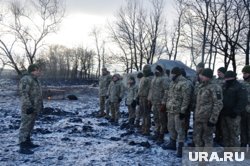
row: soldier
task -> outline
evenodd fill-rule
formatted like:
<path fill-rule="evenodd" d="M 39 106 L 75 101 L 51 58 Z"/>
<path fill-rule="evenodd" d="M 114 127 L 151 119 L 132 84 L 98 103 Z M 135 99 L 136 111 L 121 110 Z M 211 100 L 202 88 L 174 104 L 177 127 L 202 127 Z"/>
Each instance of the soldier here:
<path fill-rule="evenodd" d="M 41 85 L 38 79 L 41 73 L 38 66 L 39 65 L 33 64 L 28 67 L 28 74 L 24 75 L 21 79 L 19 85 L 20 94 L 21 100 L 21 120 L 19 136 L 19 142 L 20 148 L 19 153 L 26 154 L 32 154 L 35 153 L 29 149 L 37 147 L 39 146 L 34 144 L 31 141 L 31 134 L 34 127 L 35 121 L 39 112 L 43 110 L 43 105 L 42 92 Z"/>
<path fill-rule="evenodd" d="M 241 147 L 247 147 L 248 144 L 250 147 L 250 66 L 248 65 L 247 65 L 242 69 L 243 77 L 244 80 L 243 84 L 245 87 L 247 91 L 247 106 L 246 106 L 244 111 L 242 111 L 241 116 Z"/>
<path fill-rule="evenodd" d="M 221 115 L 219 115 L 218 120 L 216 124 L 215 138 L 214 139 L 216 143 L 222 144 L 223 139 L 222 136 L 223 136 L 222 133 L 223 132 L 222 129 L 223 127 L 221 123 Z M 226 68 L 222 67 L 221 67 L 217 70 L 217 74 L 218 78 L 215 81 L 215 83 L 219 84 L 222 87 L 224 83 L 224 77 L 226 72 Z"/>
<path fill-rule="evenodd" d="M 138 89 L 137 85 L 136 87 L 136 82 L 134 76 L 130 76 L 128 80 L 128 90 L 126 104 L 128 106 L 129 118 L 129 122 L 130 128 L 131 130 L 134 126 L 135 119 L 136 115 L 135 114 L 136 104 L 136 100 Z"/>
<path fill-rule="evenodd" d="M 136 109 L 136 122 L 135 126 L 139 128 L 140 126 L 140 122 L 142 118 L 142 110 L 140 110 L 139 101 L 140 100 L 135 101 L 137 102 Z M 139 86 L 142 76 L 143 78 L 143 73 L 141 72 L 140 71 L 137 75 L 138 83 L 137 88 Z"/>
<path fill-rule="evenodd" d="M 167 126 L 166 114 L 166 106 L 163 100 L 164 94 L 164 92 L 168 90 L 168 88 L 170 80 L 165 75 L 165 67 L 162 65 L 160 64 L 156 66 L 155 71 L 155 75 L 151 83 L 148 99 L 152 104 L 152 109 L 155 126 L 154 137 L 153 135 L 153 140 L 157 140 L 157 144 L 158 142 L 160 144 L 164 142 L 164 134 L 166 130 Z"/>
<path fill-rule="evenodd" d="M 191 105 L 191 101 L 186 112 L 185 121 L 185 137 L 187 138 L 188 131 L 190 122 L 191 112 L 192 110 Z M 181 68 L 181 70 L 182 76 L 186 78 L 187 80 L 188 85 L 189 83 L 188 87 L 189 86 L 191 90 L 191 96 L 190 96 L 192 100 L 193 90 L 194 92 L 194 86 L 192 80 L 188 79 L 187 74 L 186 76 L 186 72 L 184 68 Z"/>
<path fill-rule="evenodd" d="M 101 117 L 105 116 L 105 111 L 104 113 L 105 107 L 105 106 L 107 90 L 111 81 L 112 77 L 109 73 L 110 72 L 106 69 L 108 68 L 102 68 L 102 76 L 100 76 L 99 81 L 99 97 L 100 111 L 98 116 Z M 109 112 L 106 113 L 109 114 Z M 107 110 L 109 110 L 108 108 Z"/>
<path fill-rule="evenodd" d="M 213 76 L 213 72 L 211 69 L 207 68 L 202 71 L 200 75 L 200 77 L 201 83 L 198 88 L 196 101 L 195 118 L 194 138 L 194 142 L 196 147 L 213 147 L 213 134 L 218 117 L 223 105 L 222 99 L 223 99 L 221 87 L 217 84 L 214 84 L 212 80 Z"/>
<path fill-rule="evenodd" d="M 114 125 L 118 125 L 118 123 L 120 116 L 120 110 L 119 112 L 120 103 L 122 100 L 124 92 L 124 87 L 122 81 L 120 80 L 121 78 L 119 74 L 114 74 L 112 78 L 112 80 L 109 86 L 108 90 L 107 95 L 110 101 L 111 117 L 110 122 L 116 124 Z"/>
<path fill-rule="evenodd" d="M 240 134 L 240 121 L 241 117 L 240 116 L 241 112 L 245 109 L 247 102 L 247 97 L 246 90 L 236 79 L 236 73 L 232 71 L 227 71 L 225 74 L 225 83 L 223 86 L 223 108 L 221 112 L 221 117 L 223 129 L 223 142 L 224 146 L 229 147 L 238 147 L 240 146 L 240 142 L 239 138 Z"/>
<path fill-rule="evenodd" d="M 176 155 L 178 156 L 176 157 L 182 157 L 182 147 L 184 146 L 185 136 L 185 120 L 186 112 L 190 103 L 191 93 L 191 88 L 187 82 L 186 78 L 184 78 L 181 74 L 181 69 L 178 67 L 174 67 L 171 71 L 172 78 L 172 82 L 171 82 L 169 87 L 169 91 L 165 91 L 165 95 L 169 96 L 167 97 L 163 96 L 165 100 L 167 98 L 166 104 L 166 108 L 168 113 L 168 128 L 170 136 L 170 142 L 165 146 L 162 147 L 165 149 L 169 149 L 176 150 L 176 141 L 178 141 L 178 146 Z"/>
<path fill-rule="evenodd" d="M 142 77 L 139 85 L 138 94 L 139 101 L 140 107 L 141 112 L 142 110 L 143 118 L 141 131 L 143 135 L 150 135 L 151 120 L 150 113 L 150 101 L 148 101 L 148 96 L 151 83 L 152 77 L 151 65 L 147 64 L 143 67 L 143 77 Z"/>

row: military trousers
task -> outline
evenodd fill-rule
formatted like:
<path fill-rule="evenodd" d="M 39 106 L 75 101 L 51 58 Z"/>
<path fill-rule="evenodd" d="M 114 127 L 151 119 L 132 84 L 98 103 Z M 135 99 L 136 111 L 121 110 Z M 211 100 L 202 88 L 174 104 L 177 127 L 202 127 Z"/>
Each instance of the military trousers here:
<path fill-rule="evenodd" d="M 118 102 L 112 102 L 110 103 L 111 115 L 111 119 L 115 120 L 117 123 L 120 117 L 120 112 L 119 107 L 120 109 L 120 103 Z"/>
<path fill-rule="evenodd" d="M 243 113 L 242 111 L 241 118 L 241 144 L 245 145 L 249 144 L 250 146 L 250 113 L 249 113 L 245 111 Z"/>
<path fill-rule="evenodd" d="M 104 114 L 105 106 L 105 104 L 106 96 L 99 96 L 99 100 L 100 110 L 100 114 Z"/>
<path fill-rule="evenodd" d="M 167 114 L 166 112 L 162 112 L 160 111 L 161 109 L 162 104 L 156 103 L 158 104 L 153 104 L 152 107 L 153 117 L 155 125 L 155 133 L 162 134 L 164 134 L 166 130 L 167 126 L 167 118 L 166 114 Z"/>
<path fill-rule="evenodd" d="M 179 115 L 178 113 L 168 113 L 168 125 L 167 125 L 171 140 L 175 140 L 179 142 L 184 142 L 185 140 L 185 119 L 180 120 Z"/>
<path fill-rule="evenodd" d="M 141 97 L 139 98 L 140 108 L 142 112 L 142 128 L 143 132 L 148 133 L 150 132 L 151 122 L 150 112 L 151 112 L 147 98 L 148 97 Z"/>
<path fill-rule="evenodd" d="M 133 119 L 134 121 L 136 117 L 136 108 L 131 106 L 132 105 L 128 105 L 128 106 L 129 120 Z"/>
<path fill-rule="evenodd" d="M 213 147 L 213 134 L 215 130 L 215 127 L 211 127 L 207 126 L 207 122 L 199 122 L 195 121 L 194 127 L 194 131 L 193 140 L 196 147 Z"/>
<path fill-rule="evenodd" d="M 240 138 L 239 140 L 240 134 L 240 121 L 241 117 L 239 116 L 235 117 L 237 118 L 232 118 L 228 116 L 222 116 L 222 123 L 221 121 L 223 128 L 223 143 L 225 147 L 240 147 Z"/>
<path fill-rule="evenodd" d="M 27 115 L 25 111 L 22 111 L 21 116 L 21 122 L 19 132 L 19 144 L 26 141 L 31 135 L 32 132 L 35 124 L 35 121 L 37 117 L 37 113 L 35 112 L 31 114 Z"/>

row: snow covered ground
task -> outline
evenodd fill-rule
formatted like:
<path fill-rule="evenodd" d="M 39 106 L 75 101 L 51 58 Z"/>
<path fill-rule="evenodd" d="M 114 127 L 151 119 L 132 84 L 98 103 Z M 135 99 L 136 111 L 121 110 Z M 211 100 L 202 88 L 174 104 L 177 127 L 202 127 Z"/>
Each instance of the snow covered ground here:
<path fill-rule="evenodd" d="M 105 118 L 96 118 L 96 113 L 99 109 L 97 93 L 97 88 L 89 86 L 78 86 L 74 92 L 78 99 L 74 101 L 66 100 L 44 100 L 44 106 L 48 108 L 39 117 L 36 123 L 32 138 L 37 145 L 38 143 L 41 147 L 34 149 L 34 155 L 24 155 L 18 153 L 18 130 L 20 122 L 20 102 L 18 96 L 16 82 L 11 80 L 6 80 L 0 79 L 0 165 L 16 165 L 20 166 L 25 165 L 82 165 L 90 166 L 95 165 L 113 166 L 118 165 L 139 165 L 169 165 L 181 165 L 181 159 L 175 158 L 175 151 L 168 151 L 164 150 L 158 145 L 146 137 L 136 133 L 130 133 L 125 129 L 121 129 L 120 126 L 113 126 Z M 122 117 L 120 123 L 127 121 L 127 109 L 123 104 L 121 107 Z M 164 141 L 167 141 L 169 136 L 167 134 Z"/>

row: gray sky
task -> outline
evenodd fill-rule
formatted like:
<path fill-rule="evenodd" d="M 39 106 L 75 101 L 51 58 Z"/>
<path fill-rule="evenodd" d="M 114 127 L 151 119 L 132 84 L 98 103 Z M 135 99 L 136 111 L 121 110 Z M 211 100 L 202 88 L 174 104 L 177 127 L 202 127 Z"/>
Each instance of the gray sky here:
<path fill-rule="evenodd" d="M 116 12 L 120 9 L 120 7 L 126 5 L 126 0 L 66 0 L 66 15 L 61 25 L 59 32 L 50 36 L 48 42 L 53 43 L 65 45 L 69 47 L 76 47 L 82 45 L 87 47 L 91 44 L 91 40 L 90 33 L 93 27 L 105 27 L 108 21 L 112 21 Z M 171 13 L 173 13 L 173 0 L 165 0 L 165 6 L 166 16 L 171 19 Z M 143 0 L 143 3 L 149 2 L 149 0 Z"/>

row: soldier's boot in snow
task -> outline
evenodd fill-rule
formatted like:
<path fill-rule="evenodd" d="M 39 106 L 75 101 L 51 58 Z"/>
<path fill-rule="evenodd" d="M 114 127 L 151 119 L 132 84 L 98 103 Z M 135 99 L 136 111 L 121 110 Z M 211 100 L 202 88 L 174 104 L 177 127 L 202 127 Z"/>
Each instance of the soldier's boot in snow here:
<path fill-rule="evenodd" d="M 134 123 L 135 119 L 133 118 L 132 117 L 129 121 L 129 129 L 132 130 L 133 130 L 135 126 Z"/>
<path fill-rule="evenodd" d="M 21 144 L 20 142 L 20 146 L 19 153 L 24 154 L 25 154 L 29 155 L 35 153 L 29 149 L 31 148 L 27 145 L 27 143 L 26 142 L 22 142 Z"/>
<path fill-rule="evenodd" d="M 140 126 L 140 120 L 136 120 L 135 125 L 136 128 L 139 128 Z"/>
<path fill-rule="evenodd" d="M 25 141 L 28 147 L 32 148 L 36 148 L 40 146 L 36 144 L 34 144 L 31 140 L 29 136 L 26 141 Z"/>
<path fill-rule="evenodd" d="M 154 132 L 154 135 L 153 135 L 149 138 L 154 141 L 157 141 L 159 138 L 159 134 L 160 136 L 159 132 Z"/>
<path fill-rule="evenodd" d="M 164 134 L 159 134 L 159 136 L 157 140 L 157 144 L 159 145 L 164 143 Z"/>
<path fill-rule="evenodd" d="M 176 150 L 176 141 L 170 138 L 170 140 L 168 144 L 167 145 L 163 145 L 162 148 L 165 150 L 169 149 L 172 150 Z"/>
<path fill-rule="evenodd" d="M 183 142 L 179 142 L 178 144 L 176 156 L 179 158 L 183 157 L 182 156 L 182 149 L 184 145 L 184 143 Z"/>

